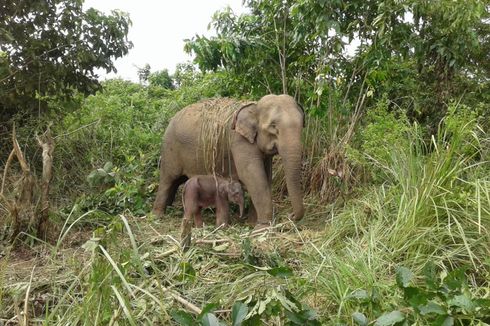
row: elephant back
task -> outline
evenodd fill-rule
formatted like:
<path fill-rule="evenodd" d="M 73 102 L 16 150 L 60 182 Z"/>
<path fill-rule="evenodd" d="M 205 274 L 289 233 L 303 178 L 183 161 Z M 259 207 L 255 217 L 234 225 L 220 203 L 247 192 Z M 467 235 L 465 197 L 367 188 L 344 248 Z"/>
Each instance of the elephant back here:
<path fill-rule="evenodd" d="M 232 164 L 230 150 L 231 126 L 233 121 L 234 115 L 241 107 L 250 102 L 239 101 L 227 98 L 215 98 L 201 101 L 184 108 L 175 115 L 169 125 L 165 138 L 177 140 L 175 148 L 177 152 L 186 152 L 193 151 L 194 159 L 195 164 L 191 163 L 189 165 L 192 169 L 191 173 L 226 175 L 231 171 Z M 189 164 L 183 163 L 185 166 Z"/>
<path fill-rule="evenodd" d="M 242 106 L 248 103 L 227 98 L 216 98 L 207 100 L 200 102 L 201 111 L 200 116 L 200 126 L 198 142 L 198 147 L 202 152 L 204 159 L 206 170 L 212 173 L 223 174 L 219 172 L 226 170 L 230 171 L 231 165 L 230 145 L 231 143 L 231 125 L 235 114 Z"/>

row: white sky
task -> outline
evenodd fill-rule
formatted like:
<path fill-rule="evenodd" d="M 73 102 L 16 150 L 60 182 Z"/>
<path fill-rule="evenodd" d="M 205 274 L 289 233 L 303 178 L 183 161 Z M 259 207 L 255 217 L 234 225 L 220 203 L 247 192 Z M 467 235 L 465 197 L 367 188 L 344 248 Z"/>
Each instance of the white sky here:
<path fill-rule="evenodd" d="M 133 47 L 126 56 L 117 60 L 115 64 L 118 71 L 116 76 L 134 81 L 138 81 L 136 66 L 143 67 L 146 63 L 150 64 L 152 72 L 166 68 L 173 74 L 176 64 L 190 60 L 192 58 L 183 52 L 184 39 L 190 38 L 198 34 L 212 35 L 213 31 L 208 31 L 207 27 L 213 14 L 229 5 L 237 15 L 245 11 L 242 5 L 242 0 L 140 0 L 85 0 L 84 8 L 92 7 L 108 14 L 111 10 L 116 9 L 129 13 L 132 23 L 127 37 L 133 42 Z M 98 71 L 102 79 L 114 77 L 114 73 L 106 76 L 105 71 Z"/>

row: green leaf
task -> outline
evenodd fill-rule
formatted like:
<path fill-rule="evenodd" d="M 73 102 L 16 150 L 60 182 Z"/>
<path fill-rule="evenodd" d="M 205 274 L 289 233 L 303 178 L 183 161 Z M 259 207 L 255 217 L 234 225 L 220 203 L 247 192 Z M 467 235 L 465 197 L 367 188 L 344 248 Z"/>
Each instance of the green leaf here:
<path fill-rule="evenodd" d="M 352 317 L 355 323 L 360 326 L 367 326 L 369 322 L 366 316 L 363 314 L 359 312 L 354 312 L 352 315 Z"/>
<path fill-rule="evenodd" d="M 304 321 L 298 313 L 293 311 L 285 310 L 285 314 L 289 321 L 290 321 L 295 325 L 301 325 L 305 322 Z"/>
<path fill-rule="evenodd" d="M 216 303 L 209 303 L 203 307 L 201 312 L 199 316 L 201 317 L 208 313 L 212 312 L 218 308 L 220 306 Z"/>
<path fill-rule="evenodd" d="M 460 290 L 466 283 L 467 285 L 467 281 L 465 273 L 467 268 L 466 267 L 462 267 L 454 270 L 449 273 L 444 279 L 444 284 L 451 290 Z"/>
<path fill-rule="evenodd" d="M 362 289 L 358 289 L 354 291 L 347 296 L 347 300 L 354 299 L 365 302 L 369 300 L 369 295 L 367 291 Z"/>
<path fill-rule="evenodd" d="M 172 310 L 170 314 L 175 321 L 181 325 L 188 326 L 192 326 L 196 324 L 196 323 L 193 316 L 189 313 L 183 310 Z"/>
<path fill-rule="evenodd" d="M 440 305 L 432 301 L 431 301 L 424 305 L 419 307 L 420 313 L 421 315 L 434 314 L 443 315 L 447 314 L 447 311 Z"/>
<path fill-rule="evenodd" d="M 483 308 L 489 311 L 490 313 L 490 299 L 487 299 L 481 298 L 479 299 L 473 300 L 473 303 L 478 307 Z"/>
<path fill-rule="evenodd" d="M 247 315 L 248 311 L 248 306 L 242 302 L 238 301 L 233 305 L 231 314 L 232 320 L 232 325 L 235 326 L 239 326 L 245 319 Z"/>
<path fill-rule="evenodd" d="M 390 312 L 383 315 L 379 317 L 376 321 L 374 325 L 377 326 L 389 326 L 404 321 L 405 317 L 405 315 L 401 312 L 397 310 Z"/>
<path fill-rule="evenodd" d="M 434 265 L 431 261 L 424 266 L 423 270 L 423 274 L 425 278 L 425 282 L 428 287 L 429 288 L 433 290 L 437 289 L 438 284 L 437 283 L 437 277 L 435 263 Z"/>
<path fill-rule="evenodd" d="M 428 297 L 427 293 L 423 290 L 419 288 L 413 287 L 407 287 L 403 289 L 404 293 L 405 300 L 414 308 L 418 308 L 420 305 L 424 305 L 428 302 Z"/>
<path fill-rule="evenodd" d="M 262 326 L 263 324 L 261 320 L 260 315 L 256 314 L 247 319 L 244 323 L 247 326 Z"/>
<path fill-rule="evenodd" d="M 293 272 L 292 271 L 289 267 L 285 266 L 280 266 L 278 267 L 272 268 L 267 270 L 267 274 L 268 273 L 273 276 L 281 278 L 285 278 L 293 276 Z"/>
<path fill-rule="evenodd" d="M 91 238 L 82 245 L 83 246 L 81 247 L 87 251 L 94 252 L 94 251 L 98 246 L 101 239 L 102 238 Z"/>
<path fill-rule="evenodd" d="M 454 318 L 446 315 L 447 316 L 440 316 L 434 321 L 432 325 L 437 326 L 453 326 L 454 324 Z"/>
<path fill-rule="evenodd" d="M 195 278 L 196 273 L 194 269 L 190 263 L 188 262 L 181 262 L 179 265 L 181 269 L 180 278 L 178 278 L 182 281 L 188 280 L 193 281 Z"/>
<path fill-rule="evenodd" d="M 300 312 L 304 320 L 313 321 L 317 320 L 318 316 L 317 312 L 313 309 L 307 306 Z"/>
<path fill-rule="evenodd" d="M 293 324 L 298 325 L 308 325 L 312 326 L 321 325 L 321 323 L 317 320 L 318 316 L 315 310 L 312 309 L 308 307 L 305 309 L 300 311 L 296 311 L 286 310 L 284 312 L 286 316 Z"/>
<path fill-rule="evenodd" d="M 447 302 L 449 306 L 455 306 L 463 309 L 468 312 L 470 312 L 474 311 L 475 305 L 470 298 L 463 294 L 464 295 L 457 295 L 447 301 L 449 302 Z"/>
<path fill-rule="evenodd" d="M 220 326 L 219 320 L 217 318 L 214 314 L 210 313 L 207 313 L 202 316 L 201 321 L 203 326 Z"/>
<path fill-rule="evenodd" d="M 111 172 L 111 171 L 113 167 L 113 166 L 112 162 L 106 162 L 104 166 L 103 165 L 103 170 L 108 173 Z"/>
<path fill-rule="evenodd" d="M 396 281 L 399 287 L 404 288 L 408 287 L 408 286 L 411 281 L 413 277 L 413 273 L 407 268 L 403 266 L 401 266 L 397 268 L 396 273 Z"/>

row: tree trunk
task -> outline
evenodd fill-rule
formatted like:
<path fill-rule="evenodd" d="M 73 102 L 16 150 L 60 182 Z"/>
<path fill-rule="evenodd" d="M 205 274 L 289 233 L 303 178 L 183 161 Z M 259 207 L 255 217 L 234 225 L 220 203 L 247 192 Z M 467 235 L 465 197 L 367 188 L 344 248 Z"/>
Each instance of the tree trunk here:
<path fill-rule="evenodd" d="M 41 187 L 41 210 L 39 216 L 39 220 L 37 224 L 37 231 L 38 237 L 44 239 L 46 238 L 50 204 L 49 197 L 49 191 L 50 183 L 52 179 L 52 166 L 53 160 L 54 142 L 49 128 L 44 135 L 44 140 L 37 136 L 37 140 L 42 149 L 43 165 L 43 169 Z"/>

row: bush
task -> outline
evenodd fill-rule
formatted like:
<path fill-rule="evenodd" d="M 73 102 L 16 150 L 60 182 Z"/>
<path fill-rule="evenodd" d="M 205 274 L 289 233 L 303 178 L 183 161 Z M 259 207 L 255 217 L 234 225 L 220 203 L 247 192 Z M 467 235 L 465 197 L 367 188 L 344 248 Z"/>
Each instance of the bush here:
<path fill-rule="evenodd" d="M 394 158 L 394 151 L 401 151 L 406 152 L 410 150 L 411 144 L 408 137 L 419 137 L 410 133 L 418 134 L 420 130 L 413 130 L 403 112 L 394 112 L 389 110 L 389 101 L 385 96 L 374 108 L 368 111 L 364 121 L 365 125 L 357 134 L 355 142 L 359 143 L 359 150 L 349 146 L 347 153 L 349 159 L 369 171 L 372 180 L 379 183 L 386 180 L 386 168 Z"/>

